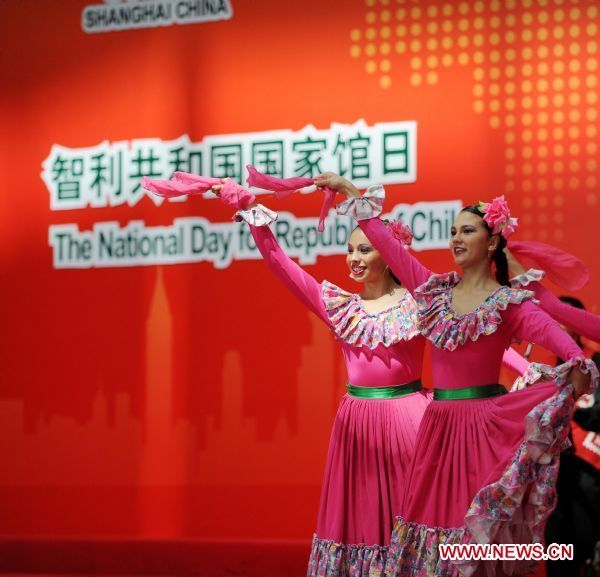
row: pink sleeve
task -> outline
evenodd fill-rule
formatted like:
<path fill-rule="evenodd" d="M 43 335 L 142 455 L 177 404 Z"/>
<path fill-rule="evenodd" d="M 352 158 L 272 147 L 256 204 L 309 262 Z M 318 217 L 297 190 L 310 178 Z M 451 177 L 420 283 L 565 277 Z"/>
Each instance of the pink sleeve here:
<path fill-rule="evenodd" d="M 527 288 L 534 291 L 540 302 L 540 306 L 551 316 L 560 323 L 569 327 L 584 337 L 600 343 L 600 316 L 568 304 L 563 302 L 550 291 L 538 282 L 533 282 Z"/>
<path fill-rule="evenodd" d="M 378 218 L 369 218 L 371 219 L 359 220 L 359 225 L 373 245 L 379 252 L 386 263 L 392 272 L 411 293 L 418 287 L 427 281 L 433 273 L 425 267 L 413 256 L 406 250 L 403 244 L 394 237 L 388 227 Z"/>
<path fill-rule="evenodd" d="M 525 373 L 529 367 L 530 364 L 528 360 L 526 359 L 516 351 L 513 348 L 509 347 L 504 353 L 502 361 L 503 365 L 508 368 L 516 372 L 521 375 Z"/>
<path fill-rule="evenodd" d="M 509 309 L 514 316 L 512 332 L 515 337 L 538 344 L 551 351 L 558 357 L 566 361 L 576 358 L 582 358 L 583 354 L 581 349 L 565 331 L 561 329 L 558 323 L 538 306 L 529 301 L 525 301 L 521 304 L 514 306 Z"/>
<path fill-rule="evenodd" d="M 321 295 L 321 285 L 288 256 L 282 250 L 271 230 L 268 226 L 256 226 L 250 225 L 251 232 L 259 250 L 269 268 L 299 300 L 329 326 L 331 327 Z"/>

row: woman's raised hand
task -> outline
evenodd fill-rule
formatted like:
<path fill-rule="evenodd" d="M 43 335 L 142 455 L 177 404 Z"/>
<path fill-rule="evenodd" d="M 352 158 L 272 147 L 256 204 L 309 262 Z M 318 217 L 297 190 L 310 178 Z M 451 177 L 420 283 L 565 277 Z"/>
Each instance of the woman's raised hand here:
<path fill-rule="evenodd" d="M 221 179 L 220 184 L 215 184 L 211 186 L 211 190 L 224 204 L 237 210 L 248 210 L 254 206 L 255 206 L 256 197 L 243 187 L 239 185 L 230 178 Z"/>
<path fill-rule="evenodd" d="M 231 180 L 228 178 L 225 178 L 221 179 L 221 184 L 212 185 L 211 190 L 217 197 L 221 197 L 221 192 L 220 192 L 227 180 Z"/>
<path fill-rule="evenodd" d="M 344 195 L 349 198 L 361 196 L 357 187 L 351 182 L 345 178 L 332 172 L 325 172 L 319 175 L 315 179 L 315 185 L 320 189 L 329 188 Z"/>

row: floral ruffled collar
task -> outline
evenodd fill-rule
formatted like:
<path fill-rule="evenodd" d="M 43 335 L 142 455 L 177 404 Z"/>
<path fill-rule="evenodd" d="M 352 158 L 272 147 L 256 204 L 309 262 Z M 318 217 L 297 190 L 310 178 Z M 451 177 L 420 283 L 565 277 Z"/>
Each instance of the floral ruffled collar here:
<path fill-rule="evenodd" d="M 417 327 L 417 306 L 412 296 L 408 293 L 395 305 L 376 313 L 369 312 L 363 307 L 361 298 L 357 295 L 345 291 L 325 280 L 322 284 L 322 296 L 326 311 L 332 327 L 338 338 L 354 346 L 374 349 L 381 344 L 388 347 L 397 343 L 402 340 L 407 341 L 418 335 L 419 331 Z"/>
<path fill-rule="evenodd" d="M 452 307 L 451 301 L 452 295 L 452 288 L 461 280 L 456 272 L 449 273 L 431 276 L 428 281 L 415 290 L 415 296 L 418 306 L 418 326 L 422 334 L 440 348 L 452 351 L 469 340 L 475 341 L 482 335 L 489 335 L 495 332 L 502 321 L 501 311 L 506 310 L 509 304 L 520 304 L 527 299 L 535 302 L 535 293 L 531 291 L 501 286 L 491 294 L 474 310 L 464 314 L 458 314 Z"/>

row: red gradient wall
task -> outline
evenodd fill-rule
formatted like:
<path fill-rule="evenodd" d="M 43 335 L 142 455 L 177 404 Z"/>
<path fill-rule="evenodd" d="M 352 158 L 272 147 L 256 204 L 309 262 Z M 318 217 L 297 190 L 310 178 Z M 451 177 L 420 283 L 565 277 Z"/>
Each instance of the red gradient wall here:
<path fill-rule="evenodd" d="M 416 184 L 388 186 L 388 204 L 461 198 L 465 204 L 505 193 L 521 225 L 517 238 L 555 242 L 587 261 L 593 280 L 578 296 L 597 312 L 600 265 L 597 258 L 598 182 L 598 29 L 600 18 L 597 2 L 546 0 L 453 2 L 382 0 L 317 1 L 232 0 L 234 15 L 229 21 L 99 34 L 84 34 L 79 21 L 87 1 L 37 2 L 4 1 L 0 7 L 1 68 L 0 73 L 0 277 L 0 443 L 3 449 L 0 476 L 0 534 L 18 536 L 47 535 L 188 537 L 239 539 L 308 539 L 312 535 L 329 430 L 345 381 L 344 365 L 330 333 L 275 281 L 260 261 L 241 261 L 217 271 L 210 263 L 82 270 L 54 270 L 47 227 L 71 219 L 87 230 L 97 221 L 143 219 L 150 225 L 168 224 L 176 217 L 199 215 L 224 223 L 232 217 L 227 207 L 199 199 L 156 207 L 148 198 L 133 206 L 54 212 L 39 172 L 54 143 L 75 148 L 134 138 L 174 139 L 185 133 L 197 141 L 205 136 L 357 122 L 417 121 L 418 165 Z M 330 256 L 306 268 L 319 280 L 326 278 L 352 291 L 343 257 Z M 302 216 L 317 216 L 321 199 L 306 196 L 270 206 Z M 431 269 L 443 271 L 453 267 L 447 251 L 426 251 L 419 255 Z"/>

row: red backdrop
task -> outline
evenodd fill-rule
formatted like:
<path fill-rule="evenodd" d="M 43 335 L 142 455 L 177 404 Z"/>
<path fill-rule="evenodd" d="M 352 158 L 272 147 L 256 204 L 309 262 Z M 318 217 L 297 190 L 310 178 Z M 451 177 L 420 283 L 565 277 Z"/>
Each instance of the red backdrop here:
<path fill-rule="evenodd" d="M 389 204 L 458 199 L 466 204 L 504 193 L 522 224 L 517 238 L 555 242 L 587 261 L 593 280 L 579 295 L 593 311 L 600 305 L 596 238 L 598 191 L 598 7 L 596 2 L 536 1 L 318 1 L 232 0 L 233 18 L 218 22 L 86 35 L 79 22 L 86 0 L 56 2 L 10 1 L 1 4 L 0 174 L 3 186 L 0 214 L 1 333 L 0 344 L 1 534 L 17 536 L 41 535 L 195 537 L 215 539 L 309 539 L 313 531 L 329 429 L 346 378 L 340 354 L 327 329 L 288 294 L 259 261 L 239 261 L 220 271 L 209 263 L 79 270 L 53 270 L 48 228 L 69 221 L 87 230 L 96 222 L 143 220 L 149 225 L 168 225 L 177 217 L 201 215 L 215 222 L 228 222 L 232 213 L 220 204 L 199 199 L 156 206 L 148 197 L 133 206 L 51 211 L 49 191 L 39 175 L 53 144 L 74 148 L 140 138 L 175 139 L 187 133 L 194 142 L 207 136 L 313 126 L 324 129 L 333 123 L 417 121 L 417 182 L 387 187 Z M 351 290 L 343 257 L 329 255 L 306 267 L 319 280 L 326 278 Z M 318 215 L 320 198 L 290 198 L 274 207 L 302 216 Z M 430 269 L 450 270 L 450 254 L 440 249 L 419 254 Z"/>

